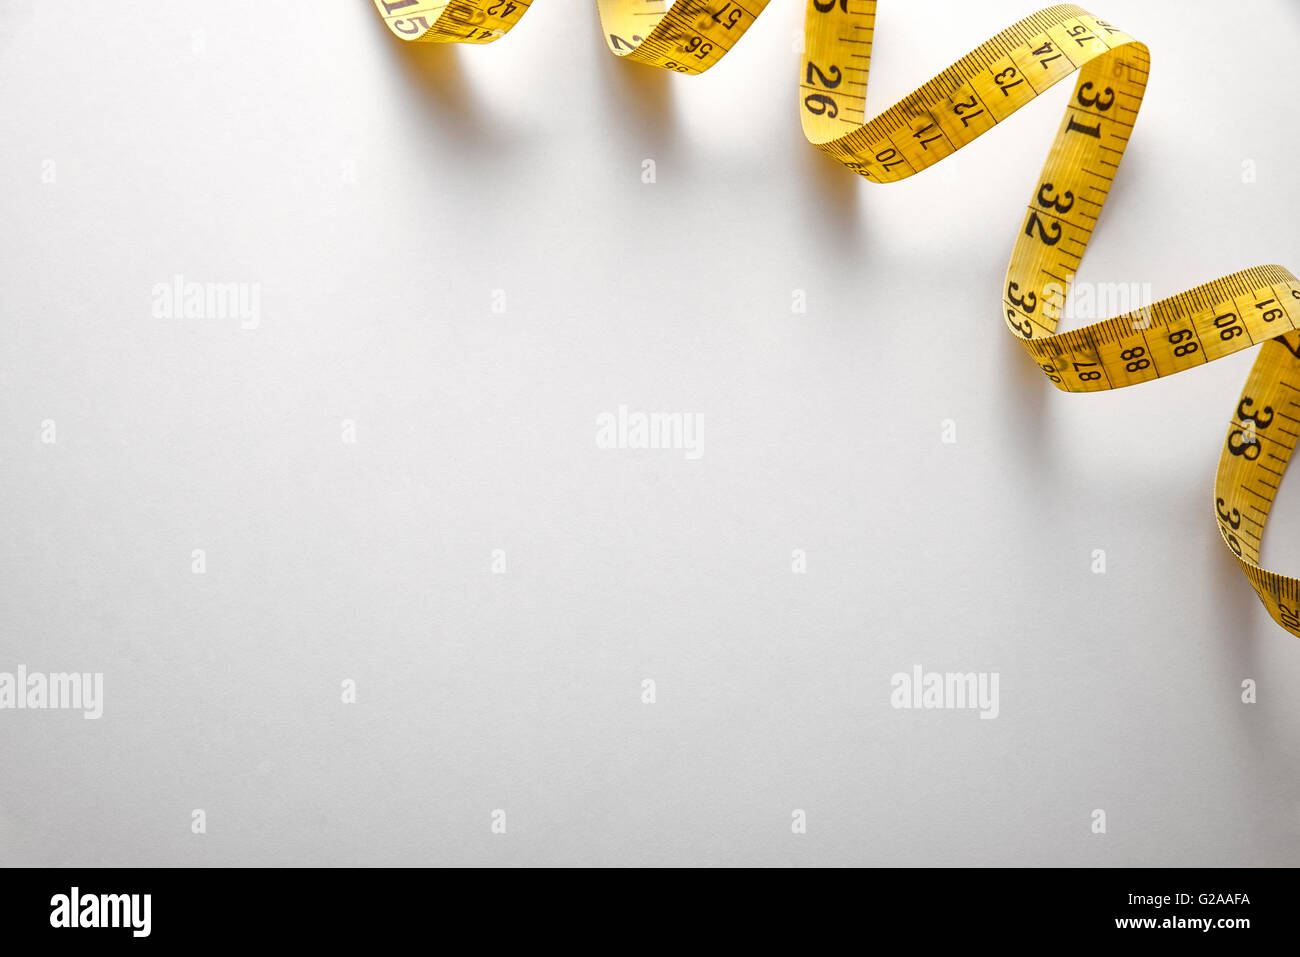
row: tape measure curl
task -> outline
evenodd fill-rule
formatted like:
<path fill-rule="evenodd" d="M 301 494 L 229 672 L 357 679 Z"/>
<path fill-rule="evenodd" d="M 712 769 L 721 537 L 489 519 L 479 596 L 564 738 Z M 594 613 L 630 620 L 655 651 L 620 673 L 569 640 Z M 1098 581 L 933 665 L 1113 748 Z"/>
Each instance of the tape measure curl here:
<path fill-rule="evenodd" d="M 1262 347 L 1232 416 L 1216 475 L 1214 510 L 1220 533 L 1272 618 L 1300 637 L 1300 580 L 1266 571 L 1258 565 L 1264 525 L 1300 431 L 1300 281 L 1282 266 L 1267 265 L 1237 272 L 1140 309 L 1061 334 L 1056 331 L 1072 282 L 1127 145 L 1145 91 L 1150 61 L 1145 45 L 1074 4 L 1051 6 L 1016 22 L 873 119 L 863 113 L 877 0 L 808 0 L 799 97 L 804 133 L 810 142 L 862 177 L 877 183 L 898 181 L 927 168 L 971 142 L 1065 77 L 1078 72 L 1074 92 L 1026 209 L 1007 272 L 1001 310 L 1006 323 L 1050 381 L 1066 392 L 1090 392 L 1119 388 L 1180 372 L 1260 343 Z M 596 0 L 608 46 L 618 56 L 679 73 L 700 74 L 725 56 L 765 8 L 769 0 L 679 0 L 666 10 L 664 0 Z M 488 43 L 510 31 L 530 5 L 522 0 L 374 0 L 393 33 L 412 41 Z"/>

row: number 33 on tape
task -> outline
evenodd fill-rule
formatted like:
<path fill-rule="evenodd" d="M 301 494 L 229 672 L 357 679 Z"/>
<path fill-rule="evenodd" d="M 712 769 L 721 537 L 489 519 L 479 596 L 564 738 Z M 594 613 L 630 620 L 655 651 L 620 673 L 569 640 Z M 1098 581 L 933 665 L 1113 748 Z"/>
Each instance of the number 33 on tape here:
<path fill-rule="evenodd" d="M 1117 171 L 1143 99 L 1150 63 L 1145 45 L 1073 4 L 1052 6 L 1018 21 L 873 119 L 864 116 L 865 96 L 876 9 L 876 0 L 808 0 L 799 93 L 804 133 L 810 142 L 860 176 L 877 183 L 895 182 L 930 167 L 982 135 L 1063 78 L 1077 73 L 1075 88 L 1041 174 L 1031 191 L 1007 272 L 1001 311 L 1007 325 L 1049 380 L 1066 392 L 1090 392 L 1118 388 L 1172 375 L 1260 343 L 1260 350 L 1231 418 L 1215 480 L 1214 514 L 1222 536 L 1272 617 L 1286 630 L 1300 636 L 1300 581 L 1264 570 L 1258 565 L 1263 526 L 1300 432 L 1300 281 L 1286 269 L 1272 264 L 1239 271 L 1136 311 L 1068 332 L 1056 333 L 1069 288 Z M 700 74 L 725 56 L 765 8 L 769 0 L 679 0 L 668 9 L 662 0 L 596 0 L 609 50 L 622 58 L 681 73 Z M 411 41 L 488 43 L 509 32 L 530 6 L 522 0 L 374 0 L 393 33 Z"/>

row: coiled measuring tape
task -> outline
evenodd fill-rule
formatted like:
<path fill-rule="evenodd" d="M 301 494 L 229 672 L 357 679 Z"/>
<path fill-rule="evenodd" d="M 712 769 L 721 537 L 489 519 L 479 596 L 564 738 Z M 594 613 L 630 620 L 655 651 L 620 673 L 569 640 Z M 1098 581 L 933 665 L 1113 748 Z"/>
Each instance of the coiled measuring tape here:
<path fill-rule="evenodd" d="M 1029 202 L 1010 260 L 1001 308 L 1004 319 L 1037 365 L 1058 388 L 1072 393 L 1116 389 L 1183 371 L 1262 343 L 1229 425 L 1215 480 L 1215 517 L 1222 536 L 1273 619 L 1300 637 L 1300 580 L 1267 571 L 1258 565 L 1262 532 L 1288 460 L 1300 437 L 1300 281 L 1285 268 L 1271 264 L 1240 271 L 1135 311 L 1062 334 L 1056 332 L 1070 287 L 1125 150 L 1144 94 L 1150 62 L 1146 46 L 1072 3 L 1048 7 L 1012 25 L 870 121 L 863 114 L 877 0 L 808 0 L 799 87 L 803 131 L 810 142 L 862 177 L 877 183 L 898 181 L 927 168 L 971 142 L 1063 78 L 1078 71 L 1073 95 Z M 726 55 L 766 6 L 769 0 L 679 0 L 666 10 L 664 0 L 596 0 L 609 49 L 617 56 L 680 73 L 700 74 Z M 392 32 L 410 41 L 487 43 L 510 31 L 530 5 L 522 0 L 374 0 Z"/>

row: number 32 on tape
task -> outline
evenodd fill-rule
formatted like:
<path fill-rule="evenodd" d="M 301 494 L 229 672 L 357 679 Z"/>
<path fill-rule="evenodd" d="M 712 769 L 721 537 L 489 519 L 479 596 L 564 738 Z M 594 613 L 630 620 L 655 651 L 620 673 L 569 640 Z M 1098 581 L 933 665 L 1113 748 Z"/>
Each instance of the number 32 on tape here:
<path fill-rule="evenodd" d="M 1263 528 L 1300 431 L 1300 281 L 1284 267 L 1267 265 L 1239 271 L 1127 314 L 1058 335 L 1066 297 L 1118 168 L 1142 102 L 1150 65 L 1148 48 L 1113 25 L 1071 4 L 1048 7 L 1010 26 L 873 119 L 864 115 L 865 97 L 876 12 L 876 0 L 808 0 L 798 96 L 807 140 L 860 176 L 877 183 L 895 182 L 930 167 L 983 134 L 1063 78 L 1077 73 L 1074 90 L 1040 176 L 1032 188 L 1008 268 L 1000 311 L 1007 325 L 1049 380 L 1066 392 L 1090 392 L 1124 387 L 1184 371 L 1257 344 L 1261 347 L 1229 423 L 1215 481 L 1214 515 L 1222 536 L 1270 614 L 1283 628 L 1300 636 L 1300 580 L 1266 571 L 1258 565 Z M 668 9 L 662 0 L 596 0 L 609 50 L 619 57 L 680 73 L 700 74 L 725 56 L 765 8 L 768 0 L 679 0 Z M 378 11 L 394 34 L 410 41 L 488 43 L 507 33 L 530 7 L 524 0 L 375 0 Z"/>

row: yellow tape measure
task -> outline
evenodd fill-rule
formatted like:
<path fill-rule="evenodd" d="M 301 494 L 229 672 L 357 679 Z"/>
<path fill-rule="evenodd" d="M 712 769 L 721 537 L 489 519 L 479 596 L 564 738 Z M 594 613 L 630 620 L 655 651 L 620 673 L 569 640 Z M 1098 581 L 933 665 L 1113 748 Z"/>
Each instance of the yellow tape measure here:
<path fill-rule="evenodd" d="M 1123 155 L 1145 91 L 1149 67 L 1148 49 L 1123 31 L 1071 4 L 1052 6 L 1013 24 L 869 122 L 863 114 L 877 0 L 808 0 L 799 92 L 803 129 L 809 141 L 864 178 L 879 183 L 898 181 L 931 166 L 986 132 L 1061 79 L 1078 71 L 1075 89 L 1030 201 L 1010 259 L 1001 311 L 1007 324 L 1049 379 L 1065 392 L 1089 392 L 1117 388 L 1168 376 L 1263 342 L 1233 415 L 1215 480 L 1215 515 L 1223 538 L 1274 620 L 1300 636 L 1300 580 L 1266 571 L 1258 565 L 1262 531 L 1288 460 L 1300 434 L 1300 279 L 1274 264 L 1240 271 L 1127 314 L 1057 335 L 1068 291 Z M 681 73 L 702 73 L 725 55 L 766 7 L 768 0 L 679 0 L 666 10 L 664 0 L 596 0 L 610 50 L 618 56 Z M 404 40 L 489 43 L 513 27 L 530 5 L 522 0 L 374 0 L 390 29 Z"/>

